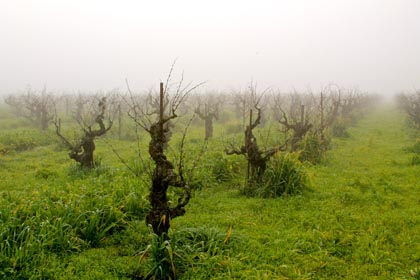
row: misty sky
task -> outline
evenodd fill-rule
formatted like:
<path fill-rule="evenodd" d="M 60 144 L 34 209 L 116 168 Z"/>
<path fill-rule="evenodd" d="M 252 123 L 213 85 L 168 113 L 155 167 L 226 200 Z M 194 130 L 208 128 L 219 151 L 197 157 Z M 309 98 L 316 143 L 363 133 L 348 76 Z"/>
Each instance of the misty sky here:
<path fill-rule="evenodd" d="M 179 72 L 184 71 L 186 80 L 197 82 L 208 81 L 207 87 L 221 89 L 245 87 L 252 79 L 262 87 L 270 86 L 284 90 L 311 88 L 315 90 L 331 82 L 347 87 L 356 86 L 363 90 L 380 93 L 389 93 L 420 88 L 420 0 L 306 0 L 248 1 L 224 0 L 202 1 L 182 0 L 172 1 L 108 0 L 0 0 L 0 93 L 16 92 L 29 86 L 40 90 L 44 85 L 51 90 L 104 90 L 118 88 L 125 89 L 125 78 L 129 79 L 131 87 L 140 90 L 148 88 L 165 79 L 173 60 L 178 58 L 176 68 Z"/>

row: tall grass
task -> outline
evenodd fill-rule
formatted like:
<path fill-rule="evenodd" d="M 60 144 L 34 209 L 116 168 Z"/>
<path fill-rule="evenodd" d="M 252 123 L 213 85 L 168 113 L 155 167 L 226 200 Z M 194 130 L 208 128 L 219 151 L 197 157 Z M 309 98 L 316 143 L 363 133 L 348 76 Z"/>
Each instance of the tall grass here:
<path fill-rule="evenodd" d="M 35 256 L 55 254 L 63 256 L 70 253 L 80 252 L 89 248 L 98 247 L 108 237 L 127 228 L 129 218 L 143 219 L 145 210 L 140 207 L 147 207 L 146 202 L 129 188 L 122 188 L 109 192 L 109 188 L 104 184 L 105 180 L 115 181 L 109 177 L 104 178 L 96 178 L 94 184 L 88 188 L 77 181 L 73 182 L 73 189 L 68 189 L 64 185 L 62 190 L 55 188 L 42 186 L 28 193 L 22 192 L 4 192 L 0 200 L 0 275 L 11 277 L 23 277 L 42 262 L 42 258 Z"/>
<path fill-rule="evenodd" d="M 178 279 L 419 279 L 420 261 L 420 219 L 418 203 L 420 192 L 418 165 L 411 165 L 411 159 L 418 147 L 412 147 L 415 138 L 409 136 L 400 115 L 392 109 L 384 108 L 371 113 L 348 131 L 352 137 L 333 139 L 330 150 L 319 165 L 304 164 L 306 170 L 311 176 L 311 192 L 296 188 L 298 195 L 284 195 L 285 186 L 274 184 L 280 176 L 267 173 L 268 198 L 274 195 L 273 184 L 279 187 L 281 199 L 248 198 L 238 194 L 238 188 L 243 181 L 246 163 L 242 157 L 225 157 L 222 152 L 224 144 L 214 139 L 209 142 L 209 147 L 196 169 L 195 179 L 204 184 L 195 190 L 186 215 L 173 221 L 170 241 L 153 239 L 143 219 L 148 209 L 148 185 L 126 171 L 104 143 L 98 140 L 97 151 L 103 163 L 91 173 L 76 168 L 69 162 L 65 151 L 58 151 L 51 145 L 36 149 L 9 152 L 0 158 L 0 279 L 141 279 L 168 275 L 168 270 L 162 275 L 162 263 L 167 262 Z M 126 158 L 135 156 L 132 142 L 113 140 Z M 277 163 L 269 166 L 270 173 L 281 168 L 280 159 Z M 192 127 L 198 136 L 202 136 L 202 127 Z M 145 136 L 141 147 L 147 147 L 148 141 Z M 195 142 L 196 150 L 200 150 L 201 142 Z M 232 229 L 231 236 L 226 228 Z M 6 134 L 15 132 L 7 130 Z"/>
<path fill-rule="evenodd" d="M 270 198 L 279 197 L 285 195 L 293 195 L 302 193 L 303 190 L 308 187 L 309 181 L 305 168 L 298 158 L 299 154 L 285 153 L 278 153 L 270 159 L 270 163 L 263 176 L 261 187 L 256 190 L 256 195 L 261 197 Z"/>
<path fill-rule="evenodd" d="M 298 158 L 300 154 L 292 153 L 278 153 L 271 158 L 267 167 L 261 179 L 256 182 L 250 182 L 244 187 L 243 192 L 245 195 L 253 197 L 272 198 L 283 196 L 299 194 L 308 186 L 309 180 L 305 168 Z"/>
<path fill-rule="evenodd" d="M 210 265 L 222 260 L 224 251 L 229 247 L 228 241 L 231 237 L 229 232 L 228 236 L 224 233 L 215 228 L 203 227 L 198 228 L 187 228 L 171 233 L 170 236 L 165 235 L 159 236 L 150 232 L 150 244 L 139 255 L 140 266 L 133 272 L 133 277 L 144 279 L 177 279 L 185 277 L 190 278 L 185 273 L 189 270 L 204 269 L 208 269 Z M 235 237 L 233 242 L 239 239 Z"/>

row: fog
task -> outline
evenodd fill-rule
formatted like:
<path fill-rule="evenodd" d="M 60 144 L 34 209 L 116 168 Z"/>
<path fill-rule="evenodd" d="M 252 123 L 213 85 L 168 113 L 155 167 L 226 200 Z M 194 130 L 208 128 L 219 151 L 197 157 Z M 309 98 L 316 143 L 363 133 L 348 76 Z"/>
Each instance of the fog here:
<path fill-rule="evenodd" d="M 331 82 L 347 87 L 358 86 L 361 90 L 388 94 L 420 87 L 420 0 L 343 0 L 223 1 L 198 1 L 186 0 L 172 1 L 36 0 L 0 0 L 0 93 L 4 94 L 24 89 L 29 86 L 40 89 L 45 86 L 50 90 L 78 90 L 87 91 L 118 88 L 125 89 L 125 78 L 129 80 L 132 88 L 141 89 L 148 88 L 165 79 L 173 61 L 177 59 L 176 68 L 178 72 L 184 71 L 185 80 L 197 82 L 207 81 L 207 87 L 221 89 L 244 87 L 252 80 L 262 87 L 270 86 L 284 90 L 312 88 L 316 89 Z"/>

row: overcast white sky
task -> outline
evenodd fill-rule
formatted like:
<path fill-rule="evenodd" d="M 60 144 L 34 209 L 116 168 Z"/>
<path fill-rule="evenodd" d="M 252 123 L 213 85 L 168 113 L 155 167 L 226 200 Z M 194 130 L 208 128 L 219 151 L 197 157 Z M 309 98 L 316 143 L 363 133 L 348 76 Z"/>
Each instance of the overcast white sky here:
<path fill-rule="evenodd" d="M 391 93 L 420 87 L 420 0 L 276 0 L 242 1 L 230 0 L 197 1 L 189 0 L 166 1 L 114 0 L 0 0 L 0 93 L 8 93 L 28 87 L 41 88 L 45 85 L 52 90 L 91 90 L 120 88 L 125 90 L 125 77 L 129 80 L 132 87 L 139 90 L 150 87 L 165 79 L 173 60 L 178 57 L 177 69 L 185 72 L 185 78 L 194 82 L 209 81 L 207 87 L 221 89 L 244 87 L 252 80 L 263 86 L 272 86 L 283 90 L 312 88 L 316 89 L 332 81 L 345 87 L 356 86 L 365 91 Z"/>

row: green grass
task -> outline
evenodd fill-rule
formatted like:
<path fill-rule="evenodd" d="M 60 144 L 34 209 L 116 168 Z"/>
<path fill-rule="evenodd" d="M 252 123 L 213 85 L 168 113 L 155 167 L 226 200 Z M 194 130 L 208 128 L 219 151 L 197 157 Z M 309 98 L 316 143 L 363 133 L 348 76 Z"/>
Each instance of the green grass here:
<path fill-rule="evenodd" d="M 242 157 L 223 156 L 222 125 L 215 129 L 216 139 L 211 140 L 194 177 L 197 185 L 185 216 L 172 220 L 171 245 L 174 254 L 173 261 L 177 268 L 180 279 L 420 279 L 420 198 L 419 165 L 412 165 L 413 147 L 416 142 L 404 121 L 404 116 L 390 106 L 384 106 L 373 110 L 348 131 L 348 137 L 333 139 L 330 149 L 319 165 L 305 164 L 311 186 L 300 194 L 272 199 L 248 198 L 240 195 L 246 165 Z M 130 173 L 111 151 L 107 143 L 111 143 L 133 167 L 136 156 L 136 142 L 113 139 L 98 140 L 96 154 L 101 160 L 101 166 L 91 173 L 80 171 L 54 141 L 42 143 L 29 149 L 15 150 L 0 156 L 0 241 L 3 240 L 0 255 L 0 279 L 129 279 L 142 276 L 151 266 L 151 252 L 146 252 L 154 238 L 142 219 L 147 208 L 147 177 L 138 179 Z M 187 147 L 192 151 L 186 160 L 193 161 L 201 148 L 204 129 L 197 124 L 191 127 Z M 141 144 L 146 160 L 148 137 L 143 135 Z M 7 128 L 7 120 L 2 120 L 3 127 L 2 134 L 15 133 Z M 175 134 L 172 140 L 176 143 L 180 138 Z"/>

